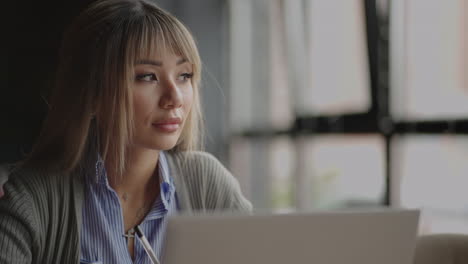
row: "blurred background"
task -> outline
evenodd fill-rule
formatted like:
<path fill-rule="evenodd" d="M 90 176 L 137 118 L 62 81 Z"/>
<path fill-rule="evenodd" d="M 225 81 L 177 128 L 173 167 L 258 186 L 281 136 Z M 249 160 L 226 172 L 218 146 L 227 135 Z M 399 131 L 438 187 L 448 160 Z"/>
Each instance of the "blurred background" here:
<path fill-rule="evenodd" d="M 325 209 L 389 206 L 422 209 L 421 233 L 468 232 L 468 2 L 463 0 L 153 0 L 182 20 L 193 33 L 198 43 L 204 65 L 202 92 L 207 131 L 206 150 L 216 156 L 238 179 L 245 194 L 258 209 L 286 212 Z M 0 137 L 0 163 L 15 162 L 28 152 L 37 135 L 47 110 L 45 103 L 56 66 L 59 43 L 64 27 L 92 0 L 56 1 L 19 1 L 8 9 L 7 68 L 2 73 L 2 114 Z"/>

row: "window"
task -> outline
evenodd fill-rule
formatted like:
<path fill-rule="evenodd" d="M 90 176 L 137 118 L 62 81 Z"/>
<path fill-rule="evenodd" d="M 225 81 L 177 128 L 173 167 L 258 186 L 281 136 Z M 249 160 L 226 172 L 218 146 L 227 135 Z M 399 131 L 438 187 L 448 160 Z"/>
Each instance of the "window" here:
<path fill-rule="evenodd" d="M 364 206 L 399 206 L 422 209 L 421 233 L 468 232 L 468 197 L 466 193 L 468 165 L 468 83 L 465 74 L 468 57 L 467 53 L 468 4 L 463 0 L 440 1 L 436 0 L 343 0 L 339 1 L 317 0 L 230 0 L 231 30 L 230 34 L 231 122 L 231 166 L 256 208 L 281 211 Z"/>
<path fill-rule="evenodd" d="M 309 66 L 304 77 L 309 77 L 308 82 L 304 87 L 300 87 L 296 103 L 300 106 L 298 113 L 319 115 L 330 114 L 346 114 L 367 112 L 371 106 L 369 69 L 366 40 L 365 13 L 363 1 L 359 0 L 337 0 L 333 1 L 321 0 L 304 1 L 308 7 L 304 12 L 306 29 L 306 56 Z M 296 5 L 301 1 L 286 1 L 284 5 Z M 298 18 L 296 14 L 287 14 L 286 19 Z"/>
<path fill-rule="evenodd" d="M 465 0 L 452 0 L 448 1 L 430 0 L 394 0 L 392 4 L 390 41 L 393 48 L 390 55 L 394 62 L 391 66 L 392 83 L 391 96 L 391 109 L 395 118 L 402 120 L 417 120 L 452 119 L 463 118 L 468 115 L 468 85 L 466 76 L 468 47 L 466 30 L 468 21 L 466 14 L 467 5 Z"/>
<path fill-rule="evenodd" d="M 422 209 L 421 231 L 425 233 L 446 232 L 463 232 L 468 233 L 468 193 L 466 189 L 468 182 L 468 140 L 468 136 L 440 135 L 413 135 L 411 136 L 399 136 L 393 139 L 392 155 L 395 184 L 399 193 L 394 194 L 394 204 L 405 207 Z"/>
<path fill-rule="evenodd" d="M 233 174 L 237 176 L 240 182 L 242 189 L 253 204 L 257 210 L 273 210 L 277 212 L 284 212 L 292 210 L 294 206 L 294 198 L 293 194 L 294 188 L 294 160 L 295 155 L 293 143 L 289 137 L 274 137 L 276 138 L 250 139 L 239 138 L 232 142 L 231 147 L 231 165 Z"/>
<path fill-rule="evenodd" d="M 325 135 L 310 137 L 305 136 L 297 139 L 297 175 L 304 178 L 302 186 L 297 190 L 299 195 L 303 196 L 299 203 L 299 208 L 307 209 L 347 207 L 354 206 L 377 206 L 383 202 L 385 178 L 385 162 L 384 141 L 377 135 Z"/>

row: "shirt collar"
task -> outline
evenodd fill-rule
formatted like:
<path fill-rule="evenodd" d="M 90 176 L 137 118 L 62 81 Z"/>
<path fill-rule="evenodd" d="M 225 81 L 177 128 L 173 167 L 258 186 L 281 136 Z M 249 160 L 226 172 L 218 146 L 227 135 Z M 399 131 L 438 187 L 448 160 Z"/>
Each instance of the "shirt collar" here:
<path fill-rule="evenodd" d="M 169 211 L 171 207 L 171 203 L 176 202 L 174 201 L 175 193 L 175 188 L 173 179 L 170 175 L 170 172 L 167 160 L 164 152 L 160 150 L 159 163 L 159 167 L 158 165 L 159 171 L 161 185 L 160 183 L 160 199 L 157 199 L 153 205 L 152 209 L 150 211 L 145 220 L 151 220 L 159 218 Z M 162 203 L 163 208 L 160 208 Z"/>
<path fill-rule="evenodd" d="M 175 190 L 174 181 L 170 174 L 170 170 L 168 164 L 166 155 L 164 151 L 160 151 L 159 154 L 158 165 L 160 181 L 160 190 L 161 200 L 166 210 L 170 209 L 168 208 L 174 196 Z M 108 188 L 112 189 L 110 186 L 102 157 L 99 154 L 95 166 L 95 172 L 94 176 L 96 183 L 104 185 Z"/>
<path fill-rule="evenodd" d="M 159 173 L 161 182 L 160 187 L 161 198 L 166 208 L 167 209 L 169 205 L 168 205 L 171 201 L 171 199 L 175 191 L 175 188 L 173 179 L 170 175 L 170 172 L 168 164 L 165 153 L 162 151 L 160 152 L 159 161 Z"/>

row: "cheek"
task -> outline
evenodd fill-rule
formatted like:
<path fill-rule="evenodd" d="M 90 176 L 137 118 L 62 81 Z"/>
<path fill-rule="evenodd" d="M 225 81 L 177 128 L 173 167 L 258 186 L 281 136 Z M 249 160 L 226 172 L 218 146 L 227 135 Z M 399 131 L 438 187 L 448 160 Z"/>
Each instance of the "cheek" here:
<path fill-rule="evenodd" d="M 185 94 L 184 97 L 184 103 L 185 113 L 189 113 L 192 107 L 193 102 L 194 98 L 194 94 L 193 89 L 188 89 Z"/>
<path fill-rule="evenodd" d="M 149 93 L 143 93 L 145 92 L 137 89 L 136 89 L 133 95 L 133 108 L 136 121 L 137 120 L 144 120 L 148 118 L 154 108 L 155 100 L 154 96 Z"/>

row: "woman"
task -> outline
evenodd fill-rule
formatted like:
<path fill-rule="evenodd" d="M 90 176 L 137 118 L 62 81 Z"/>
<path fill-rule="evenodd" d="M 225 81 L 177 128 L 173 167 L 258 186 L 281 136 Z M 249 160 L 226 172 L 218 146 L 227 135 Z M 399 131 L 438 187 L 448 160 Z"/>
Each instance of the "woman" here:
<path fill-rule="evenodd" d="M 156 256 L 160 254 L 167 216 L 176 212 L 209 211 L 251 211 L 251 204 L 242 196 L 238 183 L 218 161 L 208 154 L 195 151 L 199 146 L 201 115 L 199 88 L 201 64 L 196 46 L 190 32 L 175 18 L 148 1 L 142 0 L 106 0 L 95 2 L 76 19 L 64 36 L 55 88 L 50 103 L 50 110 L 37 143 L 24 163 L 9 176 L 10 180 L 4 185 L 5 195 L 0 201 L 0 263 L 103 263 L 152 263 L 134 232 L 138 226 L 147 237 Z"/>

